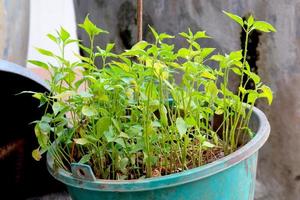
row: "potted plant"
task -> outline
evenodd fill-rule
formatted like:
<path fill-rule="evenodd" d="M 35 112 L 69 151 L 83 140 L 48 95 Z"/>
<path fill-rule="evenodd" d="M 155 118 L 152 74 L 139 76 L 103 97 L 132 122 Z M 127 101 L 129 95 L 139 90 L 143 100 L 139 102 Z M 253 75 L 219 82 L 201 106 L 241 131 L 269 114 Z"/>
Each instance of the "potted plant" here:
<path fill-rule="evenodd" d="M 130 49 L 117 54 L 113 52 L 114 44 L 109 43 L 104 47 L 94 48 L 93 40 L 96 36 L 108 33 L 91 22 L 88 17 L 78 26 L 85 30 L 90 39 L 90 47 L 79 45 L 81 49 L 87 53 L 87 58 L 78 54 L 79 62 L 71 62 L 65 59 L 64 54 L 67 45 L 79 41 L 71 39 L 69 33 L 62 27 L 56 35 L 48 34 L 48 38 L 57 44 L 60 50 L 60 56 L 44 49 L 37 49 L 41 54 L 57 60 L 58 65 L 31 60 L 30 62 L 49 71 L 51 77 L 48 82 L 51 93 L 34 93 L 34 97 L 38 99 L 46 108 L 44 116 L 36 122 L 35 133 L 40 146 L 31 153 L 35 159 L 39 160 L 42 154 L 47 152 L 48 170 L 57 179 L 66 184 L 73 199 L 171 199 L 240 200 L 253 199 L 258 149 L 264 144 L 268 137 L 270 130 L 269 124 L 264 114 L 253 106 L 258 98 L 266 98 L 271 105 L 272 100 L 272 90 L 262 83 L 260 77 L 251 71 L 246 59 L 249 34 L 254 30 L 266 32 L 275 31 L 271 24 L 261 21 L 257 21 L 251 16 L 245 21 L 237 15 L 223 12 L 239 24 L 246 33 L 245 49 L 231 52 L 225 55 L 217 54 L 212 55 L 215 49 L 201 47 L 197 40 L 209 38 L 204 31 L 194 33 L 190 30 L 178 34 L 187 41 L 187 47 L 177 50 L 172 43 L 173 36 L 163 33 L 158 33 L 150 26 L 155 40 L 153 44 L 143 41 L 138 42 Z M 229 89 L 229 76 L 232 72 L 246 81 L 241 80 L 237 94 Z M 245 85 L 249 80 L 254 82 L 254 89 L 246 89 Z M 215 62 L 219 67 L 210 67 L 211 62 Z"/>

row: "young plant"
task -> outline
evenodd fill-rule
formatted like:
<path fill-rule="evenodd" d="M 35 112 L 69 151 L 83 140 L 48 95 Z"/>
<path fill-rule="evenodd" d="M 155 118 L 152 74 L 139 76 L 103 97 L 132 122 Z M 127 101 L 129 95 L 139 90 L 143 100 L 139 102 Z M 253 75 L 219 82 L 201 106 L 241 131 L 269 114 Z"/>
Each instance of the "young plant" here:
<path fill-rule="evenodd" d="M 87 53 L 87 57 L 78 55 L 79 61 L 71 62 L 65 59 L 65 50 L 68 44 L 79 41 L 70 39 L 70 34 L 62 27 L 56 35 L 48 34 L 48 38 L 57 44 L 60 51 L 60 56 L 44 49 L 36 49 L 42 54 L 56 60 L 57 64 L 46 63 L 32 60 L 30 62 L 49 71 L 51 77 L 48 83 L 51 89 L 51 93 L 34 93 L 34 97 L 40 100 L 41 104 L 46 106 L 45 113 L 40 120 L 35 122 L 35 133 L 40 146 L 31 153 L 35 159 L 39 160 L 42 154 L 48 151 L 54 160 L 56 167 L 70 171 L 70 163 L 76 162 L 89 164 L 98 178 L 105 179 L 136 179 L 170 174 L 197 167 L 213 161 L 234 151 L 242 145 L 241 137 L 247 135 L 253 136 L 252 132 L 248 125 L 255 102 L 260 98 L 267 98 L 270 105 L 272 101 L 272 93 L 269 87 L 262 83 L 259 76 L 251 72 L 246 60 L 248 37 L 254 29 L 265 32 L 276 31 L 271 25 L 265 22 L 257 21 L 251 16 L 244 22 L 241 17 L 225 12 L 229 17 L 240 24 L 246 33 L 246 43 L 244 51 L 240 50 L 223 55 L 218 54 L 212 55 L 214 48 L 202 48 L 197 39 L 210 39 L 203 30 L 195 33 L 190 30 L 178 34 L 187 41 L 187 47 L 181 48 L 177 51 L 174 45 L 170 43 L 174 37 L 165 33 L 157 33 L 153 28 L 149 27 L 155 39 L 153 44 L 146 41 L 141 41 L 137 43 L 130 49 L 119 54 L 113 53 L 114 44 L 109 43 L 104 47 L 97 46 L 94 50 L 94 37 L 108 32 L 99 28 L 86 17 L 84 23 L 78 26 L 85 30 L 90 39 L 90 46 L 86 47 L 80 44 L 80 48 Z M 240 84 L 238 94 L 234 94 L 228 87 L 230 71 L 243 78 L 246 73 L 248 78 L 244 85 Z M 248 80 L 253 80 L 255 84 L 255 89 L 251 90 L 244 89 Z M 216 61 L 219 65 L 218 69 L 209 66 L 207 61 Z M 248 104 L 241 102 L 247 94 Z M 101 65 L 98 69 L 96 61 L 101 58 Z"/>

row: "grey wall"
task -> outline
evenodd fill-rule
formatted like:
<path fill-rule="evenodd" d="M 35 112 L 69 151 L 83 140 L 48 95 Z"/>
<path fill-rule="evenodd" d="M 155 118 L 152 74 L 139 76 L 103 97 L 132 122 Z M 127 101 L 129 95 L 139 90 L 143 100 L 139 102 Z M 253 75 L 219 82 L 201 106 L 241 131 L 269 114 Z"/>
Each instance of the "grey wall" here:
<path fill-rule="evenodd" d="M 256 18 L 270 22 L 277 28 L 278 32 L 274 34 L 261 34 L 258 48 L 259 56 L 257 63 L 259 76 L 262 76 L 264 82 L 272 87 L 275 97 L 272 107 L 265 106 L 265 101 L 258 104 L 268 116 L 272 129 L 270 139 L 261 151 L 258 167 L 258 185 L 256 195 L 256 200 L 293 200 L 300 199 L 300 106 L 300 93 L 298 89 L 300 85 L 300 68 L 297 56 L 300 52 L 300 0 L 226 0 L 148 0 L 144 0 L 144 25 L 150 24 L 160 32 L 166 32 L 172 34 L 184 31 L 189 27 L 193 30 L 204 30 L 215 39 L 203 45 L 208 44 L 219 48 L 220 53 L 240 49 L 240 28 L 224 16 L 221 11 L 226 10 L 244 16 L 250 13 L 254 14 Z M 86 14 L 90 12 L 90 18 L 103 28 L 110 31 L 110 35 L 98 40 L 98 44 L 102 45 L 108 41 L 115 42 L 120 49 L 128 47 L 134 43 L 136 37 L 135 0 L 74 0 L 78 22 L 82 22 Z M 79 37 L 86 40 L 86 37 L 79 30 Z M 152 39 L 145 31 L 144 36 L 147 40 Z M 183 40 L 177 40 L 178 45 L 182 45 Z"/>
<path fill-rule="evenodd" d="M 25 66 L 26 62 L 27 52 L 28 47 L 29 21 L 29 0 L 0 0 L 0 59 L 2 59 L 14 62 L 23 66 Z"/>

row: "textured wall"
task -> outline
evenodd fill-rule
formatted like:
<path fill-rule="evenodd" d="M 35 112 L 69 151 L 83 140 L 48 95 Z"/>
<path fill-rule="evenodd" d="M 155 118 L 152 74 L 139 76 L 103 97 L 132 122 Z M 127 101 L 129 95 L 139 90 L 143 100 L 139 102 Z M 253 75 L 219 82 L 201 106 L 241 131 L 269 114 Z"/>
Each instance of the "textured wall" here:
<path fill-rule="evenodd" d="M 270 85 L 274 91 L 275 99 L 272 107 L 265 107 L 265 102 L 259 104 L 269 117 L 272 129 L 270 139 L 260 152 L 260 159 L 258 167 L 258 184 L 256 195 L 256 200 L 293 200 L 300 199 L 300 106 L 300 93 L 298 89 L 300 82 L 300 61 L 296 58 L 300 50 L 300 0 L 226 0 L 152 0 L 144 0 L 145 31 L 146 24 L 151 24 L 160 32 L 166 32 L 173 34 L 186 30 L 188 26 L 193 30 L 206 30 L 214 39 L 207 43 L 218 48 L 220 52 L 240 49 L 240 28 L 224 16 L 221 11 L 226 10 L 244 16 L 250 13 L 254 14 L 256 18 L 267 21 L 275 25 L 278 31 L 274 34 L 261 34 L 258 48 L 259 56 L 257 63 L 259 74 L 263 77 L 263 81 Z M 136 40 L 135 0 L 74 0 L 78 22 L 82 22 L 86 14 L 90 12 L 90 17 L 99 25 L 110 32 L 110 36 L 105 36 L 97 41 L 100 45 L 109 41 L 117 43 L 118 47 L 124 48 L 130 47 Z M 85 36 L 79 30 L 79 38 L 86 40 Z M 145 32 L 143 37 L 149 40 L 149 35 Z M 183 40 L 176 40 L 178 44 L 182 45 Z"/>
<path fill-rule="evenodd" d="M 0 59 L 2 59 L 14 62 L 23 66 L 26 64 L 27 51 L 29 27 L 29 0 L 0 0 Z"/>

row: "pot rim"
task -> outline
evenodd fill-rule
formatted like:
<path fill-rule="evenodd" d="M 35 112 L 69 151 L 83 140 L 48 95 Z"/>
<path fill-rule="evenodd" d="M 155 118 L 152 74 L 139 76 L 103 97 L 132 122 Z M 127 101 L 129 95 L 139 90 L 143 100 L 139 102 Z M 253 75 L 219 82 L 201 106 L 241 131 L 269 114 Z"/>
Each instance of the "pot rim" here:
<path fill-rule="evenodd" d="M 11 62 L 4 60 L 0 59 L 0 71 L 16 74 L 26 78 L 30 79 L 35 82 L 39 84 L 49 91 L 50 91 L 50 89 L 46 82 L 37 75 L 32 72 L 26 68 Z"/>
<path fill-rule="evenodd" d="M 270 132 L 270 125 L 264 113 L 259 109 L 253 106 L 253 116 L 257 119 L 258 127 L 255 135 L 248 143 L 229 155 L 205 165 L 181 172 L 163 176 L 143 179 L 127 180 L 106 180 L 104 179 L 88 180 L 81 179 L 73 176 L 72 173 L 62 169 L 54 170 L 53 167 L 53 160 L 48 152 L 47 154 L 47 166 L 48 170 L 53 177 L 58 180 L 69 186 L 79 188 L 90 190 L 99 191 L 122 192 L 145 191 L 166 188 L 184 184 L 208 177 L 225 170 L 248 158 L 259 150 L 268 139 Z"/>

